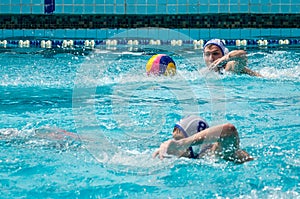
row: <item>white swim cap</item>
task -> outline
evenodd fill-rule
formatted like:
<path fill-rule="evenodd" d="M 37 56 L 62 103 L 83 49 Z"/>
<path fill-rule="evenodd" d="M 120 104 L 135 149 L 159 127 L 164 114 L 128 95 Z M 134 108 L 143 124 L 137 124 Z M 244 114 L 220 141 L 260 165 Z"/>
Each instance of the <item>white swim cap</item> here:
<path fill-rule="evenodd" d="M 218 46 L 221 50 L 223 55 L 223 56 L 229 53 L 229 51 L 225 46 L 224 42 L 222 40 L 218 39 L 212 39 L 210 40 L 204 44 L 203 49 L 205 49 L 205 47 L 211 44 L 214 45 Z"/>
<path fill-rule="evenodd" d="M 185 137 L 188 137 L 193 135 L 209 127 L 208 123 L 202 118 L 198 116 L 192 115 L 191 115 L 182 119 L 178 122 L 175 124 L 175 128 L 176 127 L 182 131 Z"/>

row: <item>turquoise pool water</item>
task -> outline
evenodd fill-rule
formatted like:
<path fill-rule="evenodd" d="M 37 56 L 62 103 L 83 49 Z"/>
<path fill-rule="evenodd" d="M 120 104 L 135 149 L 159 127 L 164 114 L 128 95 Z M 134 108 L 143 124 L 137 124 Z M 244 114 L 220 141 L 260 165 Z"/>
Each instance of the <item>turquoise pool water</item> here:
<path fill-rule="evenodd" d="M 0 172 L 1 198 L 300 198 L 300 148 L 299 120 L 300 108 L 300 49 L 296 47 L 247 47 L 250 68 L 261 73 L 263 78 L 225 74 L 221 76 L 206 71 L 201 55 L 201 49 L 194 49 L 192 45 L 183 47 L 159 46 L 151 46 L 129 47 L 125 45 L 114 47 L 101 46 L 93 50 L 64 50 L 25 48 L 1 48 L 0 59 L 1 76 L 0 83 L 0 115 Z M 170 138 L 174 123 L 186 114 L 197 114 L 205 118 L 212 125 L 229 122 L 236 126 L 240 134 L 241 146 L 253 156 L 256 160 L 240 165 L 216 159 L 202 159 L 198 160 L 170 158 L 164 160 L 152 159 L 151 155 L 160 143 Z M 168 53 L 177 64 L 177 75 L 173 77 L 150 77 L 145 74 L 145 63 L 154 53 Z"/>

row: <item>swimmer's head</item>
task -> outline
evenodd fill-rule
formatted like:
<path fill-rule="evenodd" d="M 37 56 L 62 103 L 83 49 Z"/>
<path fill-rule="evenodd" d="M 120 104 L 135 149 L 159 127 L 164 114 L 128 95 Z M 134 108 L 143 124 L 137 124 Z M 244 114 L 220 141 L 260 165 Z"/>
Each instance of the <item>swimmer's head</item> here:
<path fill-rule="evenodd" d="M 225 46 L 225 45 L 222 40 L 218 39 L 212 39 L 210 40 L 204 44 L 203 49 L 203 56 L 206 66 L 210 66 L 213 62 L 227 54 L 229 51 Z"/>
<path fill-rule="evenodd" d="M 177 139 L 182 139 L 182 138 L 191 136 L 209 127 L 208 123 L 202 118 L 198 116 L 192 115 L 191 115 L 182 119 L 178 122 L 175 124 L 173 134 L 174 139 L 179 140 Z"/>
<path fill-rule="evenodd" d="M 222 40 L 218 39 L 212 39 L 210 40 L 204 44 L 203 48 L 205 52 L 205 48 L 210 45 L 214 45 L 218 47 L 221 51 L 222 52 L 222 56 L 226 55 L 229 51 L 225 46 L 224 42 Z"/>

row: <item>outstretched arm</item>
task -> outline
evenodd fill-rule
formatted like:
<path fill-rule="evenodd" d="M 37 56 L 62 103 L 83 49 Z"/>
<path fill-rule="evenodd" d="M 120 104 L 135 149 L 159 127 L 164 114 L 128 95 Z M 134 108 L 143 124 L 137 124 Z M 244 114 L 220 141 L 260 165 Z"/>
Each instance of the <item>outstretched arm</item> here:
<path fill-rule="evenodd" d="M 232 51 L 220 58 L 214 61 L 210 67 L 212 69 L 225 66 L 225 70 L 228 71 L 230 71 L 241 72 L 237 70 L 242 70 L 242 66 L 243 67 L 247 65 L 247 60 L 246 51 L 242 50 L 234 50 Z M 238 67 L 233 67 L 237 64 L 238 62 Z"/>
<path fill-rule="evenodd" d="M 208 144 L 211 143 L 216 143 L 213 152 L 218 155 L 224 159 L 236 162 L 237 163 L 241 163 L 252 160 L 254 159 L 245 151 L 241 150 L 239 147 L 240 141 L 237 130 L 236 130 L 235 126 L 229 123 L 212 127 L 211 127 L 189 137 L 183 139 L 177 140 L 169 140 L 161 144 L 160 148 L 156 150 L 153 154 L 154 159 L 157 155 L 161 160 L 169 155 L 174 155 L 179 157 L 183 155 L 188 147 L 194 145 L 198 145 L 204 143 Z"/>
<path fill-rule="evenodd" d="M 232 71 L 238 74 L 242 73 L 244 72 L 244 68 L 247 66 L 247 62 L 248 60 L 246 54 L 247 54 L 246 51 L 242 50 L 233 50 L 226 55 L 221 58 L 222 59 L 226 62 L 225 70 L 228 71 Z"/>
<path fill-rule="evenodd" d="M 262 75 L 257 72 L 254 71 L 246 67 L 245 66 L 243 71 L 244 73 L 249 75 L 252 76 L 262 77 Z"/>
<path fill-rule="evenodd" d="M 248 59 L 246 55 L 247 55 L 247 52 L 243 50 L 233 50 L 226 55 L 222 57 L 215 61 L 212 65 L 212 67 L 220 67 L 225 65 L 225 70 L 234 72 L 238 74 L 243 74 L 241 73 L 247 74 L 253 76 L 261 76 L 260 74 L 256 72 L 251 70 L 252 69 L 247 68 L 247 63 Z"/>
<path fill-rule="evenodd" d="M 169 155 L 174 155 L 178 157 L 182 156 L 185 152 L 186 150 L 190 145 L 187 143 L 183 143 L 182 140 L 168 140 L 160 145 L 160 148 L 155 151 L 152 156 L 154 158 L 158 155 L 161 160 Z"/>
<path fill-rule="evenodd" d="M 229 124 L 225 124 L 223 125 L 222 125 L 211 127 L 189 137 L 183 139 L 177 140 L 169 140 L 161 144 L 160 148 L 153 153 L 154 158 L 159 155 L 160 159 L 162 159 L 168 155 L 174 155 L 179 157 L 180 156 L 184 153 L 189 146 L 202 144 L 203 143 L 213 143 L 217 141 L 221 138 L 229 137 L 232 136 L 236 137 L 236 135 L 232 135 L 232 129 L 228 130 L 227 126 L 225 126 Z M 235 140 L 234 146 L 239 144 L 239 139 L 232 139 Z"/>

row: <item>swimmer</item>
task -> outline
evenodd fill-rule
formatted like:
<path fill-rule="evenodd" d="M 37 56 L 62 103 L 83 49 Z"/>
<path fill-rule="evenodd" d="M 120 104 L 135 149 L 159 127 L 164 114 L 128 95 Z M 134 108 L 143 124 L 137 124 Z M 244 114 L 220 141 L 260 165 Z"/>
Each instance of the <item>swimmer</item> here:
<path fill-rule="evenodd" d="M 46 126 L 39 128 L 34 130 L 34 136 L 40 138 L 42 138 L 50 140 L 65 140 L 70 139 L 75 140 L 79 140 L 79 136 L 75 133 L 71 132 L 69 132 L 65 130 L 58 128 Z"/>
<path fill-rule="evenodd" d="M 4 129 L 0 129 L 0 141 L 2 140 L 6 142 L 7 143 L 22 144 L 30 142 L 31 143 L 30 147 L 44 145 L 42 146 L 60 149 L 78 148 L 79 145 L 80 147 L 82 141 L 78 134 L 70 132 L 67 131 L 59 128 L 47 126 L 46 126 L 35 129 L 27 130 L 26 131 L 13 128 Z"/>
<path fill-rule="evenodd" d="M 223 42 L 219 39 L 212 39 L 205 43 L 203 47 L 203 56 L 206 66 L 211 70 L 213 70 L 220 73 L 222 75 L 223 71 L 228 71 L 233 72 L 237 74 L 247 74 L 251 76 L 261 76 L 260 74 L 254 71 L 253 71 L 247 67 L 247 60 L 246 51 L 242 50 L 234 50 L 229 52 L 229 51 L 225 46 Z"/>
<path fill-rule="evenodd" d="M 158 155 L 161 160 L 169 155 L 174 155 L 178 157 L 196 158 L 202 158 L 206 156 L 212 156 L 212 155 L 237 163 L 242 163 L 253 160 L 253 159 L 247 152 L 239 148 L 240 141 L 239 136 L 237 130 L 234 125 L 228 123 L 212 127 L 208 126 L 207 122 L 200 117 L 192 115 L 180 120 L 174 127 L 173 134 L 172 133 L 173 139 L 167 141 L 161 144 L 159 149 L 158 149 L 152 154 L 153 158 L 157 157 Z"/>

